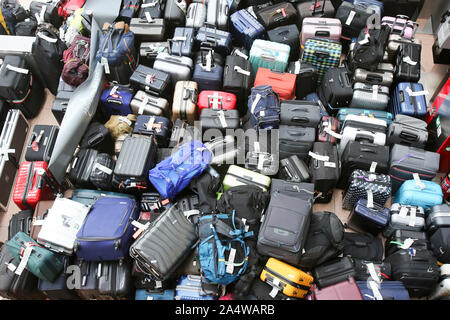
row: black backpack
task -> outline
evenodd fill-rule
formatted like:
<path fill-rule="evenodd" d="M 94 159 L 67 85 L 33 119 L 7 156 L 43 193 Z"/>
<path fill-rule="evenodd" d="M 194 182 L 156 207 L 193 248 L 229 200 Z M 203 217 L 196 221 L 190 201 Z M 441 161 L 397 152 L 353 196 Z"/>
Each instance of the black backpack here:
<path fill-rule="evenodd" d="M 381 239 L 370 234 L 350 233 L 346 232 L 344 235 L 344 248 L 343 250 L 344 256 L 350 256 L 351 258 L 362 259 L 371 261 L 378 262 L 382 261 L 383 257 L 383 244 Z"/>
<path fill-rule="evenodd" d="M 300 260 L 299 264 L 302 268 L 310 269 L 334 258 L 341 254 L 343 249 L 344 227 L 340 219 L 333 213 L 325 211 L 321 212 L 312 212 L 310 227 L 304 249 L 305 251 Z"/>
<path fill-rule="evenodd" d="M 199 209 L 202 214 L 204 213 L 207 214 L 216 213 L 217 201 L 217 193 L 221 187 L 221 180 L 219 174 L 215 170 L 209 167 L 205 171 L 200 177 L 193 179 L 190 185 L 191 189 L 198 195 L 199 201 Z"/>

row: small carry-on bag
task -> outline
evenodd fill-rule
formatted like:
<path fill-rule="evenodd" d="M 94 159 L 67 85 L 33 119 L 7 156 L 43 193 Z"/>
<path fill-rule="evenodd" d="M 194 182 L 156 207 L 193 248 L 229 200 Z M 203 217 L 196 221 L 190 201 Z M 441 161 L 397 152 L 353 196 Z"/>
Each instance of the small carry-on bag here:
<path fill-rule="evenodd" d="M 325 72 L 323 79 L 318 89 L 318 95 L 320 99 L 325 106 L 327 110 L 330 114 L 335 114 L 338 109 L 348 107 L 352 100 L 352 96 L 354 95 L 354 91 L 352 85 L 350 73 L 346 67 L 342 67 L 336 68 L 332 67 Z"/>
<path fill-rule="evenodd" d="M 435 256 L 439 262 L 444 263 L 450 263 L 450 241 L 449 243 L 450 235 L 450 228 L 440 228 L 430 236 L 430 248 Z"/>
<path fill-rule="evenodd" d="M 155 60 L 158 54 L 162 52 L 169 53 L 171 44 L 167 41 L 163 41 L 161 42 L 141 42 L 139 50 L 139 60 L 141 64 L 148 66 L 153 66 Z"/>
<path fill-rule="evenodd" d="M 99 262 L 97 275 L 98 279 L 98 289 L 99 293 L 98 298 L 100 300 L 129 300 L 133 289 L 133 283 L 131 275 L 131 264 L 127 258 L 123 261 L 104 261 L 100 263 Z"/>
<path fill-rule="evenodd" d="M 97 155 L 89 177 L 89 180 L 93 186 L 102 190 L 111 190 L 112 186 L 112 179 L 115 165 L 115 161 L 113 159 L 111 155 L 104 153 L 97 154 Z"/>
<path fill-rule="evenodd" d="M 270 186 L 271 182 L 271 178 L 256 172 L 251 171 L 241 167 L 234 165 L 230 165 L 226 174 L 223 180 L 223 185 L 224 191 L 227 191 L 229 188 L 242 185 L 254 185 L 258 187 L 267 192 Z"/>
<path fill-rule="evenodd" d="M 349 186 L 343 197 L 343 208 L 347 210 L 352 210 L 360 198 L 361 199 L 366 199 L 368 207 L 371 207 L 377 204 L 383 207 L 391 195 L 391 180 L 389 175 L 383 174 L 378 174 L 358 169 L 351 174 L 349 181 Z"/>
<path fill-rule="evenodd" d="M 160 18 L 154 18 L 149 20 L 145 17 L 143 18 L 132 18 L 130 21 L 130 31 L 134 33 L 137 41 L 142 42 L 146 42 L 155 41 L 155 42 L 164 40 L 166 31 L 166 27 L 165 20 Z"/>
<path fill-rule="evenodd" d="M 278 95 L 281 100 L 293 100 L 295 97 L 296 79 L 297 79 L 296 75 L 290 73 L 278 72 L 273 71 L 259 66 L 254 83 L 254 87 L 264 86 L 269 84 L 272 88 Z"/>
<path fill-rule="evenodd" d="M 443 195 L 442 190 L 438 184 L 430 181 L 424 180 L 420 181 L 420 183 L 416 182 L 416 180 L 406 180 L 401 186 L 395 194 L 392 200 L 393 203 L 397 203 L 405 205 L 409 205 L 420 206 L 426 210 L 436 205 L 442 204 L 443 200 Z"/>
<path fill-rule="evenodd" d="M 389 87 L 385 86 L 373 85 L 364 83 L 356 82 L 353 86 L 353 96 L 349 108 L 358 107 L 365 107 L 369 108 L 373 110 L 384 110 L 387 108 L 389 100 Z"/>
<path fill-rule="evenodd" d="M 207 11 L 207 5 L 203 3 L 195 3 L 193 2 L 188 6 L 186 16 L 186 21 L 185 26 L 188 28 L 193 28 L 198 29 L 202 27 L 206 21 Z"/>
<path fill-rule="evenodd" d="M 267 32 L 268 38 L 271 42 L 281 43 L 289 45 L 291 47 L 289 61 L 294 61 L 299 59 L 300 51 L 300 36 L 298 28 L 295 24 L 291 24 L 284 26 L 280 26 L 274 29 L 272 29 Z"/>
<path fill-rule="evenodd" d="M 423 85 L 419 83 L 407 82 L 400 82 L 397 86 L 392 94 L 390 101 L 390 112 L 394 114 L 402 114 L 420 118 L 424 117 L 426 115 L 427 111 L 426 93 L 424 90 Z"/>
<path fill-rule="evenodd" d="M 104 90 L 101 96 L 100 100 L 105 114 L 108 120 L 112 115 L 120 115 L 127 116 L 128 114 L 133 113 L 130 107 L 130 103 L 133 96 L 133 92 L 132 88 L 113 85 L 108 88 Z"/>
<path fill-rule="evenodd" d="M 136 93 L 130 103 L 130 106 L 133 113 L 139 115 L 147 115 L 162 116 L 166 117 L 170 114 L 169 107 L 169 103 L 166 99 L 146 93 L 146 92 L 140 90 L 136 92 Z"/>
<path fill-rule="evenodd" d="M 25 155 L 25 161 L 44 161 L 48 163 L 50 160 L 55 142 L 59 131 L 59 127 L 50 125 L 35 125 L 33 128 L 30 139 L 28 143 Z"/>
<path fill-rule="evenodd" d="M 175 86 L 173 101 L 172 106 L 172 122 L 175 124 L 178 119 L 187 121 L 189 125 L 193 126 L 195 121 L 198 120 L 199 112 L 197 107 L 198 97 L 198 83 L 191 81 L 178 81 Z"/>
<path fill-rule="evenodd" d="M 255 75 L 260 67 L 268 69 L 273 71 L 280 72 L 285 72 L 287 67 L 290 53 L 290 46 L 265 40 L 257 39 L 253 42 L 250 52 L 249 60 L 251 63 L 254 75 Z"/>
<path fill-rule="evenodd" d="M 257 245 L 257 250 L 259 254 L 276 258 L 293 265 L 298 265 L 306 239 L 308 233 L 311 213 L 312 209 L 312 202 L 280 193 L 271 194 L 271 199 L 266 211 L 263 222 L 259 231 Z"/>
<path fill-rule="evenodd" d="M 177 27 L 175 29 L 173 38 L 169 40 L 171 43 L 171 53 L 175 55 L 190 57 L 192 53 L 194 45 L 194 36 L 195 32 L 194 28 L 185 28 Z"/>
<path fill-rule="evenodd" d="M 164 211 L 141 235 L 131 246 L 129 252 L 130 256 L 134 259 L 138 268 L 145 273 L 153 276 L 161 281 L 168 279 L 177 268 L 183 261 L 183 258 L 187 256 L 192 250 L 198 239 L 194 224 L 186 218 L 182 211 L 175 205 Z"/>
<path fill-rule="evenodd" d="M 307 17 L 303 19 L 301 34 L 301 45 L 304 46 L 307 39 L 316 37 L 325 38 L 336 41 L 340 41 L 341 34 L 342 30 L 342 25 L 340 19 L 330 18 L 321 18 Z"/>
<path fill-rule="evenodd" d="M 320 265 L 313 270 L 314 282 L 319 289 L 333 285 L 341 282 L 346 281 L 350 278 L 355 276 L 356 272 L 353 262 L 349 257 L 345 257 L 333 260 Z"/>
<path fill-rule="evenodd" d="M 32 225 L 33 217 L 33 210 L 26 210 L 20 211 L 17 213 L 13 214 L 8 224 L 8 240 L 10 240 L 15 234 L 19 232 L 23 232 L 29 235 L 30 235 Z"/>
<path fill-rule="evenodd" d="M 243 9 L 238 11 L 230 15 L 230 28 L 234 38 L 239 45 L 243 46 L 249 49 L 251 48 L 254 40 L 257 39 L 265 39 L 265 28 L 248 10 Z"/>
<path fill-rule="evenodd" d="M 378 284 L 374 281 L 357 281 L 358 286 L 365 301 L 366 300 L 410 300 L 408 292 L 404 285 L 401 281 L 384 281 Z"/>
<path fill-rule="evenodd" d="M 303 27 L 303 23 L 305 18 L 333 18 L 335 15 L 335 8 L 333 3 L 329 0 L 314 0 L 310 1 L 302 1 L 295 5 L 298 12 L 297 17 L 297 24 L 300 31 Z"/>
<path fill-rule="evenodd" d="M 64 66 L 62 70 L 61 78 L 68 84 L 77 87 L 84 82 L 87 78 L 89 74 L 90 41 L 90 38 L 79 35 L 76 35 L 69 48 L 63 52 L 63 56 Z"/>
<path fill-rule="evenodd" d="M 315 128 L 302 127 L 281 125 L 279 127 L 279 143 L 280 161 L 293 155 L 297 155 L 301 160 L 306 160 L 309 152 L 312 148 L 316 137 L 316 132 Z"/>
<path fill-rule="evenodd" d="M 296 298 L 305 298 L 310 289 L 313 284 L 314 278 L 310 275 L 295 267 L 273 258 L 269 258 L 260 275 L 260 279 L 288 296 Z"/>
<path fill-rule="evenodd" d="M 319 193 L 327 193 L 334 188 L 339 178 L 341 169 L 338 151 L 336 146 L 329 142 L 315 142 L 309 155 L 311 159 L 309 168 L 312 176 L 312 181 L 315 187 L 315 191 Z"/>
<path fill-rule="evenodd" d="M 354 266 L 356 273 L 354 277 L 356 281 L 380 280 L 390 280 L 391 274 L 391 267 L 390 263 L 386 262 L 377 262 L 360 259 L 353 259 Z"/>
<path fill-rule="evenodd" d="M 240 125 L 240 121 L 239 114 L 238 110 L 232 109 L 226 110 L 222 110 L 204 109 L 200 115 L 200 119 L 202 131 L 204 135 L 203 141 L 207 135 L 204 134 L 210 129 L 215 129 L 220 130 L 224 135 L 227 129 L 238 129 Z"/>
<path fill-rule="evenodd" d="M 445 228 L 450 227 L 450 205 L 446 203 L 442 204 L 431 207 L 427 213 L 426 222 L 426 229 L 430 235 L 434 233 L 438 228 Z"/>
<path fill-rule="evenodd" d="M 313 287 L 311 296 L 313 300 L 364 300 L 357 284 L 357 283 L 352 276 L 348 280 L 320 289 Z"/>
<path fill-rule="evenodd" d="M 398 229 L 393 234 L 385 243 L 385 255 L 386 257 L 390 256 L 401 249 L 426 250 L 430 250 L 430 243 L 425 232 L 411 231 L 406 230 Z"/>
<path fill-rule="evenodd" d="M 207 2 L 207 8 L 206 23 L 212 26 L 214 26 L 221 30 L 227 30 L 228 24 L 228 18 L 229 12 L 228 1 L 224 0 L 212 0 Z"/>
<path fill-rule="evenodd" d="M 437 300 L 450 297 L 450 264 L 443 264 L 440 268 L 440 272 L 441 276 L 440 277 L 439 284 L 435 286 L 434 290 L 432 291 L 428 297 L 429 300 Z"/>
<path fill-rule="evenodd" d="M 33 239 L 23 232 L 19 232 L 5 244 L 9 252 L 14 258 L 15 262 L 19 264 L 15 272 L 20 274 L 25 267 L 29 271 L 34 274 L 37 278 L 51 282 L 55 281 L 63 270 L 63 264 L 57 256 L 57 255 L 37 244 Z"/>
<path fill-rule="evenodd" d="M 280 99 L 277 93 L 273 89 L 270 85 L 266 85 L 262 86 L 254 87 L 251 89 L 251 93 L 248 99 L 248 107 L 250 115 L 251 120 L 255 129 L 274 129 L 278 128 L 280 120 L 279 118 L 280 110 Z"/>
<path fill-rule="evenodd" d="M 390 219 L 390 210 L 373 202 L 373 206 L 369 207 L 368 203 L 366 199 L 359 199 L 350 214 L 347 224 L 349 228 L 357 231 L 368 232 L 374 235 L 377 235 L 387 226 Z"/>
<path fill-rule="evenodd" d="M 409 146 L 413 146 L 417 148 L 423 148 L 428 140 L 428 136 L 427 125 L 425 121 L 407 115 L 397 114 L 394 119 L 393 123 L 389 127 L 387 137 L 387 144 L 389 145 L 400 144 Z"/>
<path fill-rule="evenodd" d="M 156 139 L 158 147 L 167 147 L 169 141 L 171 124 L 170 120 L 164 117 L 156 116 L 138 115 L 133 131 L 134 135 L 135 134 L 150 136 L 154 136 Z"/>
<path fill-rule="evenodd" d="M 295 92 L 296 94 L 296 99 L 299 100 L 305 99 L 308 94 L 316 92 L 317 87 L 318 73 L 316 67 L 309 63 L 305 63 L 299 59 L 298 61 L 292 62 L 288 65 L 287 72 L 292 73 L 297 75 Z"/>
<path fill-rule="evenodd" d="M 77 233 L 83 224 L 91 208 L 78 202 L 64 198 L 57 197 L 52 206 L 49 210 L 44 221 L 37 238 L 37 242 L 47 248 L 55 252 L 63 254 L 70 255 L 73 253 L 74 244 Z"/>
<path fill-rule="evenodd" d="M 94 149 L 100 152 L 104 153 L 113 154 L 114 152 L 114 142 L 110 133 L 108 129 L 102 124 L 98 122 L 91 122 L 83 136 L 79 145 L 81 149 Z"/>
<path fill-rule="evenodd" d="M 303 160 L 300 160 L 297 155 L 293 155 L 280 161 L 280 166 L 278 174 L 279 178 L 286 181 L 297 182 L 306 182 L 311 179 L 311 175 L 308 167 Z"/>
<path fill-rule="evenodd" d="M 221 90 L 222 86 L 223 74 L 223 59 L 220 54 L 216 53 L 212 50 L 202 50 L 197 53 L 195 61 L 195 65 L 192 80 L 198 84 L 199 91 L 208 90 L 214 90 L 216 91 Z"/>
<path fill-rule="evenodd" d="M 345 232 L 344 236 L 343 249 L 343 256 L 349 256 L 352 258 L 367 260 L 377 262 L 381 262 L 383 257 L 383 243 L 381 238 L 372 235 L 368 233 L 363 234 L 361 233 L 355 233 Z"/>
<path fill-rule="evenodd" d="M 278 27 L 292 24 L 296 22 L 297 12 L 295 8 L 291 3 L 287 2 L 282 2 L 272 5 L 271 5 L 256 11 L 255 13 L 257 18 L 263 25 L 267 32 Z"/>
<path fill-rule="evenodd" d="M 236 95 L 234 94 L 222 91 L 204 90 L 200 92 L 197 103 L 200 115 L 204 109 L 221 110 L 231 110 L 236 108 Z"/>
<path fill-rule="evenodd" d="M 135 200 L 125 198 L 103 197 L 95 202 L 92 207 L 83 224 L 76 234 L 76 239 L 74 245 L 74 250 L 78 258 L 88 261 L 110 261 L 121 260 L 127 257 L 129 248 L 132 241 L 133 227 L 131 222 L 138 219 L 139 211 Z M 107 225 L 104 221 L 108 221 Z"/>
<path fill-rule="evenodd" d="M 340 20 L 342 24 L 342 36 L 347 38 L 351 38 L 358 37 L 361 30 L 365 28 L 372 15 L 376 14 L 376 11 L 371 8 L 369 8 L 344 1 L 339 7 L 336 11 L 336 18 Z"/>
<path fill-rule="evenodd" d="M 397 81 L 402 82 L 418 82 L 420 79 L 421 55 L 422 45 L 417 43 L 401 43 L 398 48 L 396 59 L 396 68 L 395 77 Z"/>
<path fill-rule="evenodd" d="M 193 68 L 193 62 L 191 58 L 182 56 L 172 55 L 166 52 L 160 52 L 156 57 L 153 66 L 154 69 L 162 71 L 166 73 L 170 74 L 171 84 L 175 83 L 179 81 L 187 81 L 191 79 L 191 75 Z"/>
<path fill-rule="evenodd" d="M 165 97 L 169 96 L 169 92 L 171 83 L 170 75 L 167 73 L 162 71 L 149 68 L 143 65 L 138 65 L 136 69 L 131 76 L 129 80 L 132 87 L 137 90 L 142 90 L 148 93 L 153 94 L 157 96 Z"/>
<path fill-rule="evenodd" d="M 48 169 L 48 163 L 41 161 L 32 162 L 25 161 L 21 163 L 15 184 L 12 197 L 14 202 L 21 210 L 30 209 L 34 209 L 40 200 L 50 200 L 55 198 L 56 185 Z"/>
<path fill-rule="evenodd" d="M 391 213 L 391 217 L 389 223 L 383 231 L 383 236 L 387 238 L 392 236 L 395 231 L 399 229 L 403 230 L 412 231 L 423 231 L 425 227 L 425 216 L 424 209 L 418 206 L 402 205 L 398 203 L 393 203 L 390 209 Z"/>

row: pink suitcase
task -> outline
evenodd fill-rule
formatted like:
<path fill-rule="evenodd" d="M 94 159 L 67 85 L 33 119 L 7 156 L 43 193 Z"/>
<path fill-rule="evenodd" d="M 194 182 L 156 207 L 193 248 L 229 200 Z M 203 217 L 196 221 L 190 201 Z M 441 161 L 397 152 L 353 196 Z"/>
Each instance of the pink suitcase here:
<path fill-rule="evenodd" d="M 330 39 L 331 40 L 340 41 L 342 27 L 340 19 L 330 18 L 320 18 L 308 17 L 303 19 L 301 34 L 301 43 L 303 47 L 307 39 L 317 37 Z"/>
<path fill-rule="evenodd" d="M 414 37 L 416 27 L 418 24 L 413 21 L 407 19 L 410 19 L 406 16 L 400 15 L 395 16 L 397 17 L 386 16 L 382 18 L 382 25 L 389 25 L 391 28 L 391 34 L 398 34 L 402 36 L 402 37 L 406 39 L 410 39 Z"/>
<path fill-rule="evenodd" d="M 352 276 L 348 280 L 343 282 L 320 289 L 315 286 L 313 286 L 311 295 L 312 299 L 310 300 L 363 300 L 362 295 L 356 282 Z"/>

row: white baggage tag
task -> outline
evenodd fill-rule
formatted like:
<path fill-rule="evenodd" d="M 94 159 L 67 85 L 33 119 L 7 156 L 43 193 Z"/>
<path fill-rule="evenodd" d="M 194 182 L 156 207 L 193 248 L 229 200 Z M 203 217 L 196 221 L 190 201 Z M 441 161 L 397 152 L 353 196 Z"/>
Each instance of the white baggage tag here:
<path fill-rule="evenodd" d="M 113 86 L 113 87 L 110 92 L 110 94 L 111 96 L 115 94 L 116 94 L 117 91 L 119 87 L 117 86 Z"/>
<path fill-rule="evenodd" d="M 275 298 L 279 291 L 280 290 L 276 287 L 272 287 L 272 289 L 270 293 L 268 294 L 273 298 Z"/>
<path fill-rule="evenodd" d="M 356 12 L 352 10 L 349 14 L 349 15 L 345 23 L 346 25 L 350 25 L 352 22 L 356 14 Z"/>
<path fill-rule="evenodd" d="M 146 19 L 148 23 L 152 23 L 153 22 L 153 18 L 151 16 L 149 12 L 145 12 Z"/>
<path fill-rule="evenodd" d="M 301 67 L 301 63 L 300 61 L 296 61 L 295 64 L 294 70 L 294 74 L 299 74 Z"/>
<path fill-rule="evenodd" d="M 259 94 L 257 94 L 253 103 L 252 104 L 251 109 L 251 113 L 254 113 L 254 111 L 257 105 L 261 98 L 261 95 Z"/>
<path fill-rule="evenodd" d="M 324 132 L 325 132 L 331 136 L 335 137 L 337 139 L 342 139 L 343 136 L 342 135 L 337 133 L 332 130 L 331 129 L 328 125 L 324 130 Z"/>
<path fill-rule="evenodd" d="M 141 8 L 153 7 L 157 5 L 156 4 L 160 1 L 153 1 L 155 2 L 146 3 L 141 5 Z"/>
<path fill-rule="evenodd" d="M 38 13 L 35 13 L 35 15 L 36 21 L 40 23 L 40 17 Z"/>
<path fill-rule="evenodd" d="M 110 74 L 110 70 L 108 60 L 104 57 L 101 58 L 101 63 L 104 67 L 105 71 L 106 74 Z"/>
<path fill-rule="evenodd" d="M 142 115 L 144 111 L 149 99 L 146 95 L 140 104 L 138 111 L 138 114 L 141 115 Z"/>
<path fill-rule="evenodd" d="M 403 57 L 402 61 L 403 59 L 403 63 L 404 62 L 413 66 L 414 66 L 418 63 L 417 62 L 412 60 L 409 56 L 405 56 L 407 57 Z"/>
<path fill-rule="evenodd" d="M 400 217 L 405 218 L 407 217 L 408 209 L 407 207 L 403 206 L 400 208 L 399 215 Z"/>
<path fill-rule="evenodd" d="M 325 163 L 324 161 L 324 165 L 325 167 L 336 168 L 336 163 L 334 162 L 330 162 L 326 161 Z"/>
<path fill-rule="evenodd" d="M 248 232 L 249 228 L 249 225 L 246 225 L 246 219 L 244 218 L 242 218 L 242 221 L 245 227 L 245 232 Z"/>
<path fill-rule="evenodd" d="M 369 281 L 369 285 L 373 293 L 376 300 L 383 300 L 383 298 L 379 290 L 378 285 L 375 281 Z"/>
<path fill-rule="evenodd" d="M 97 169 L 103 172 L 108 175 L 111 175 L 113 172 L 113 170 L 97 162 L 96 162 L 94 166 L 94 169 Z"/>
<path fill-rule="evenodd" d="M 183 213 L 186 218 L 189 218 L 191 216 L 200 214 L 200 211 L 195 209 L 193 210 L 184 211 Z"/>
<path fill-rule="evenodd" d="M 259 153 L 260 151 L 260 143 L 257 141 L 255 141 L 254 144 L 254 149 L 256 153 Z"/>
<path fill-rule="evenodd" d="M 47 41 L 48 42 L 53 43 L 55 43 L 59 40 L 55 38 L 51 38 L 41 33 L 38 33 L 38 36 L 43 39 Z"/>
<path fill-rule="evenodd" d="M 226 273 L 233 274 L 234 268 L 234 262 L 236 254 L 236 249 L 232 248 L 231 248 L 227 264 L 226 269 Z"/>
<path fill-rule="evenodd" d="M 418 187 L 422 190 L 426 188 L 425 184 L 421 182 L 420 178 L 418 173 L 413 173 L 413 177 L 415 182 Z"/>
<path fill-rule="evenodd" d="M 155 284 L 156 282 L 156 286 L 154 287 L 158 288 L 162 288 L 162 281 L 156 281 Z"/>
<path fill-rule="evenodd" d="M 155 122 L 155 117 L 150 117 L 149 121 L 145 124 L 147 130 L 152 130 L 154 122 Z"/>
<path fill-rule="evenodd" d="M 18 268 L 12 263 L 4 263 L 6 264 L 8 269 L 12 272 L 16 272 L 14 271 Z"/>
<path fill-rule="evenodd" d="M 373 263 L 367 263 L 367 269 L 372 279 L 377 283 L 381 283 L 381 281 L 375 268 Z"/>
<path fill-rule="evenodd" d="M 238 66 L 236 66 L 235 65 L 234 70 L 237 72 L 247 76 L 250 76 L 251 72 L 250 74 L 250 71 L 247 71 Z"/>
<path fill-rule="evenodd" d="M 373 100 L 378 100 L 378 95 L 379 85 L 374 85 L 373 87 L 372 96 Z"/>
<path fill-rule="evenodd" d="M 218 116 L 221 123 L 221 125 L 223 128 L 227 128 L 227 124 L 224 112 L 223 110 L 220 110 L 216 113 L 218 113 Z"/>
<path fill-rule="evenodd" d="M 258 158 L 258 162 L 257 169 L 259 170 L 263 170 L 264 168 L 264 160 L 265 158 L 263 154 L 259 154 Z"/>
<path fill-rule="evenodd" d="M 44 21 L 45 17 L 45 14 L 47 7 L 45 4 L 41 9 L 39 16 L 39 20 L 38 18 L 39 23 L 37 24 L 44 22 L 45 20 Z"/>
<path fill-rule="evenodd" d="M 131 224 L 137 228 L 142 230 L 146 230 L 148 227 L 150 223 L 145 224 L 145 225 L 137 221 L 133 220 Z"/>
<path fill-rule="evenodd" d="M 34 226 L 42 226 L 45 220 L 46 219 L 39 219 L 35 220 L 32 224 Z"/>
<path fill-rule="evenodd" d="M 407 238 L 404 242 L 403 245 L 400 246 L 401 249 L 409 249 L 416 239 Z"/>
<path fill-rule="evenodd" d="M 371 164 L 369 172 L 371 173 L 375 173 L 376 168 L 377 166 L 377 162 L 374 162 L 374 160 Z"/>
<path fill-rule="evenodd" d="M 147 296 L 146 300 L 153 300 L 153 297 L 151 296 Z"/>
<path fill-rule="evenodd" d="M 236 49 L 235 52 L 237 55 L 245 59 L 246 60 L 248 60 L 248 56 L 241 52 L 240 50 Z"/>
<path fill-rule="evenodd" d="M 365 38 L 357 43 L 361 44 L 359 45 L 365 45 L 363 44 L 369 43 L 369 39 L 370 37 L 369 33 L 366 33 L 365 36 Z"/>
<path fill-rule="evenodd" d="M 31 254 L 33 250 L 33 247 L 31 246 L 27 246 L 27 247 L 25 250 L 22 258 L 19 265 L 15 271 L 15 274 L 20 275 L 21 275 L 26 266 Z M 24 244 L 27 245 L 27 243 Z"/>
<path fill-rule="evenodd" d="M 209 51 L 206 57 L 206 66 L 205 68 L 207 72 L 211 72 L 212 60 L 212 51 Z"/>
<path fill-rule="evenodd" d="M 309 156 L 316 160 L 321 161 L 328 162 L 329 160 L 329 156 L 325 156 L 319 155 L 315 153 L 314 153 L 311 151 L 309 151 Z"/>
<path fill-rule="evenodd" d="M 15 149 L 9 149 L 3 148 L 5 149 L 0 149 L 0 156 L 4 156 L 6 161 L 10 160 L 9 159 L 9 154 L 11 153 L 15 153 Z"/>
<path fill-rule="evenodd" d="M 428 91 L 426 90 L 414 92 L 412 91 L 411 87 L 407 87 L 406 89 L 406 93 L 407 92 L 409 96 L 415 97 L 418 96 L 427 95 L 428 93 Z"/>
<path fill-rule="evenodd" d="M 374 207 L 373 196 L 373 192 L 371 190 L 367 190 L 367 208 L 372 208 Z"/>
<path fill-rule="evenodd" d="M 125 117 L 121 116 L 117 119 L 121 122 L 126 122 L 130 127 L 132 124 L 132 122 L 128 119 Z"/>
<path fill-rule="evenodd" d="M 409 222 L 409 226 L 414 227 L 416 222 L 416 208 L 414 207 L 411 208 L 411 213 Z"/>
<path fill-rule="evenodd" d="M 186 41 L 187 39 L 187 37 L 185 36 L 180 36 L 178 37 L 173 37 L 173 39 L 171 40 L 176 41 Z"/>
<path fill-rule="evenodd" d="M 9 64 L 6 67 L 6 69 L 19 73 L 26 74 L 30 73 L 29 72 L 29 70 L 27 69 L 16 67 Z"/>

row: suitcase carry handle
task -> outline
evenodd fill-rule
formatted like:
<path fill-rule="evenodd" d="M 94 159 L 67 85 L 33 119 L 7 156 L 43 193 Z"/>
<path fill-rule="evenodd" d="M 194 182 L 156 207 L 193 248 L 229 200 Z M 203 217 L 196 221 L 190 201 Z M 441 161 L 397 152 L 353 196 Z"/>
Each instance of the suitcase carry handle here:
<path fill-rule="evenodd" d="M 320 36 L 318 37 L 323 36 L 328 37 L 330 36 L 330 32 L 328 31 L 318 30 L 320 31 L 316 31 L 315 34 L 315 36 Z"/>
<path fill-rule="evenodd" d="M 343 87 L 346 86 L 350 86 L 350 82 L 349 77 L 347 72 L 343 73 L 340 73 L 339 76 L 340 81 Z"/>
<path fill-rule="evenodd" d="M 260 58 L 267 61 L 272 62 L 276 61 L 275 57 L 271 56 L 273 55 L 266 54 L 262 54 L 261 53 Z"/>
<path fill-rule="evenodd" d="M 377 74 L 368 74 L 366 78 L 366 80 L 367 82 L 379 84 L 380 83 L 383 81 L 383 77 Z"/>
<path fill-rule="evenodd" d="M 374 140 L 373 136 L 365 134 L 358 133 L 355 137 L 355 141 L 364 141 L 366 140 L 370 142 L 371 143 L 375 142 L 374 141 Z"/>
<path fill-rule="evenodd" d="M 305 136 L 305 133 L 304 132 L 300 132 L 289 130 L 287 130 L 288 133 L 293 136 Z"/>
<path fill-rule="evenodd" d="M 416 141 L 418 137 L 417 135 L 407 132 L 404 132 L 404 131 L 400 133 L 400 137 L 406 140 L 411 141 Z"/>
<path fill-rule="evenodd" d="M 296 117 L 292 117 L 291 121 L 293 122 L 300 123 L 308 123 L 309 121 L 310 120 L 306 117 L 302 117 L 294 116 Z"/>
<path fill-rule="evenodd" d="M 318 50 L 313 53 L 313 55 L 319 59 L 325 59 L 329 58 L 330 54 L 329 52 L 321 50 Z"/>

